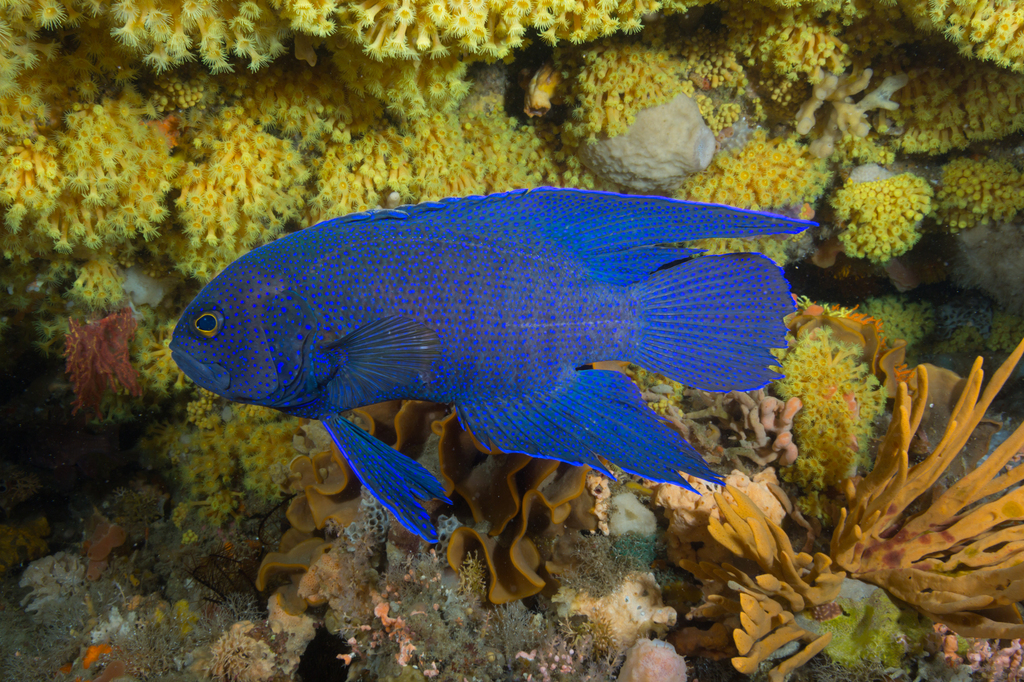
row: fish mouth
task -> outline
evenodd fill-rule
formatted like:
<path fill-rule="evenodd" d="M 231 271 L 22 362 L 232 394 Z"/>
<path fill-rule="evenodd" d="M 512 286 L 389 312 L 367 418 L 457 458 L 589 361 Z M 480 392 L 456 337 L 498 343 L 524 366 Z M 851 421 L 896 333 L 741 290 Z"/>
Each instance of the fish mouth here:
<path fill-rule="evenodd" d="M 172 343 L 172 358 L 181 370 L 194 382 L 201 387 L 212 392 L 222 394 L 230 387 L 230 375 L 226 369 L 218 364 L 201 362 L 185 351 L 173 348 Z"/>

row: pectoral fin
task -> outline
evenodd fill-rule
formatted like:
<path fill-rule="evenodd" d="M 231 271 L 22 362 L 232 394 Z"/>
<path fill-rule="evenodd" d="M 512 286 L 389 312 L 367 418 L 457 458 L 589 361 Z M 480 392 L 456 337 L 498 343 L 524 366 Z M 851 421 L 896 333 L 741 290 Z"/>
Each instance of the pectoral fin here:
<path fill-rule="evenodd" d="M 436 332 L 413 319 L 402 316 L 391 316 L 367 324 L 338 340 L 321 346 L 320 351 L 335 369 L 328 387 L 331 406 L 339 411 L 386 400 L 395 397 L 391 393 L 420 379 L 429 371 L 432 363 L 440 353 L 440 342 Z"/>

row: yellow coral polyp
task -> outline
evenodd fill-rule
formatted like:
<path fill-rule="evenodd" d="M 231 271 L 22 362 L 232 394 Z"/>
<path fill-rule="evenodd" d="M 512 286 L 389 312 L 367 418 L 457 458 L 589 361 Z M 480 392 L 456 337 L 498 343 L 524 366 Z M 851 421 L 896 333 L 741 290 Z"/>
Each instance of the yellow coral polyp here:
<path fill-rule="evenodd" d="M 708 169 L 687 179 L 677 196 L 694 201 L 725 204 L 757 210 L 795 206 L 816 201 L 824 191 L 832 177 L 826 162 L 811 155 L 806 146 L 791 138 L 776 138 L 769 141 L 764 130 L 756 130 L 742 149 L 717 155 Z"/>
<path fill-rule="evenodd" d="M 300 156 L 288 142 L 264 132 L 250 119 L 241 119 L 234 110 L 228 110 L 195 138 L 193 145 L 206 159 L 190 165 L 177 184 L 182 192 L 176 201 L 191 251 L 179 265 L 189 274 L 202 279 L 208 278 L 253 247 L 269 240 L 281 233 L 286 221 L 300 218 L 299 208 L 304 202 L 304 184 L 310 175 Z"/>
<path fill-rule="evenodd" d="M 831 328 L 820 327 L 798 338 L 784 355 L 781 365 L 786 378 L 774 385 L 783 399 L 798 397 L 804 405 L 794 419 L 793 433 L 802 453 L 794 465 L 785 469 L 783 476 L 809 491 L 822 490 L 827 486 L 837 484 L 852 474 L 860 456 L 866 452 L 873 420 L 884 409 L 886 394 L 866 363 L 860 360 L 862 349 L 835 340 Z"/>
<path fill-rule="evenodd" d="M 663 44 L 648 45 L 608 40 L 589 46 L 584 50 L 566 50 L 556 52 L 555 69 L 576 74 L 567 84 L 569 88 L 568 103 L 573 106 L 572 118 L 563 124 L 563 135 L 572 143 L 596 140 L 598 136 L 613 137 L 624 134 L 635 121 L 635 115 L 642 110 L 668 102 L 680 93 L 693 94 L 693 84 L 678 77 L 683 63 L 674 56 L 671 48 Z"/>
<path fill-rule="evenodd" d="M 1024 17 L 1017 3 L 997 0 L 901 0 L 900 5 L 918 24 L 938 31 L 959 48 L 960 54 L 995 63 L 1002 68 L 1024 73 Z"/>
<path fill-rule="evenodd" d="M 1007 160 L 957 158 L 943 167 L 942 184 L 936 197 L 938 220 L 943 223 L 953 232 L 996 221 L 1012 220 L 1024 206 L 1024 176 Z"/>
<path fill-rule="evenodd" d="M 69 296 L 93 310 L 105 310 L 120 303 L 124 299 L 123 278 L 117 270 L 116 266 L 108 257 L 101 257 L 87 262 L 80 267 L 78 275 L 68 293 Z"/>
<path fill-rule="evenodd" d="M 917 228 L 921 220 L 932 211 L 932 189 L 926 180 L 910 173 L 904 173 L 887 179 L 859 183 L 850 180 L 830 199 L 838 218 L 846 224 L 838 237 L 847 255 L 882 263 L 907 252 L 922 237 Z"/>

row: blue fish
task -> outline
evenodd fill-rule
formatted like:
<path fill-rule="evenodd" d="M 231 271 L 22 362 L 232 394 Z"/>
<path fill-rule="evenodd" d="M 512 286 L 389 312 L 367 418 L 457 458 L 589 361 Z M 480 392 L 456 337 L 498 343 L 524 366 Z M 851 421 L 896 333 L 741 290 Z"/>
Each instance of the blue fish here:
<path fill-rule="evenodd" d="M 197 385 L 231 400 L 272 407 L 292 415 L 321 420 L 360 480 L 406 528 L 430 543 L 437 535 L 421 500 L 447 500 L 442 485 L 421 464 L 383 444 L 339 415 L 348 409 L 394 399 L 414 399 L 453 404 L 462 425 L 490 448 L 585 465 L 610 476 L 602 457 L 649 480 L 685 485 L 679 471 L 718 482 L 698 453 L 645 405 L 635 385 L 622 373 L 588 368 L 594 361 L 630 361 L 694 387 L 712 391 L 753 390 L 776 378 L 769 349 L 786 345 L 782 317 L 794 307 L 782 269 L 758 253 L 695 257 L 701 251 L 664 245 L 712 237 L 739 238 L 798 233 L 814 223 L 719 205 L 573 189 L 540 188 L 353 214 L 319 223 L 254 250 L 226 267 L 188 306 L 176 326 L 170 346 L 176 363 Z"/>

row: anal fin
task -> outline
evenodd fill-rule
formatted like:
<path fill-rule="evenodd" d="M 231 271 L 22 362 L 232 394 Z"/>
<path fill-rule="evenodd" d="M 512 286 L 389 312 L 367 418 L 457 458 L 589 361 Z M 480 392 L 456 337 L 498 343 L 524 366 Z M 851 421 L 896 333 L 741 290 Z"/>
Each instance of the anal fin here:
<path fill-rule="evenodd" d="M 355 474 L 367 488 L 398 520 L 408 530 L 428 542 L 437 542 L 437 536 L 428 514 L 419 502 L 435 498 L 450 504 L 442 485 L 431 473 L 416 461 L 393 449 L 353 424 L 337 415 L 324 420 L 324 425 Z"/>
<path fill-rule="evenodd" d="M 456 410 L 463 423 L 485 446 L 507 452 L 519 452 L 538 457 L 554 459 L 578 465 L 587 465 L 610 476 L 600 457 L 613 462 L 626 471 L 651 480 L 688 487 L 679 471 L 719 484 L 720 480 L 708 467 L 699 453 L 645 405 L 637 388 L 628 377 L 618 372 L 599 370 L 574 371 L 569 369 L 548 391 L 456 404 Z"/>

